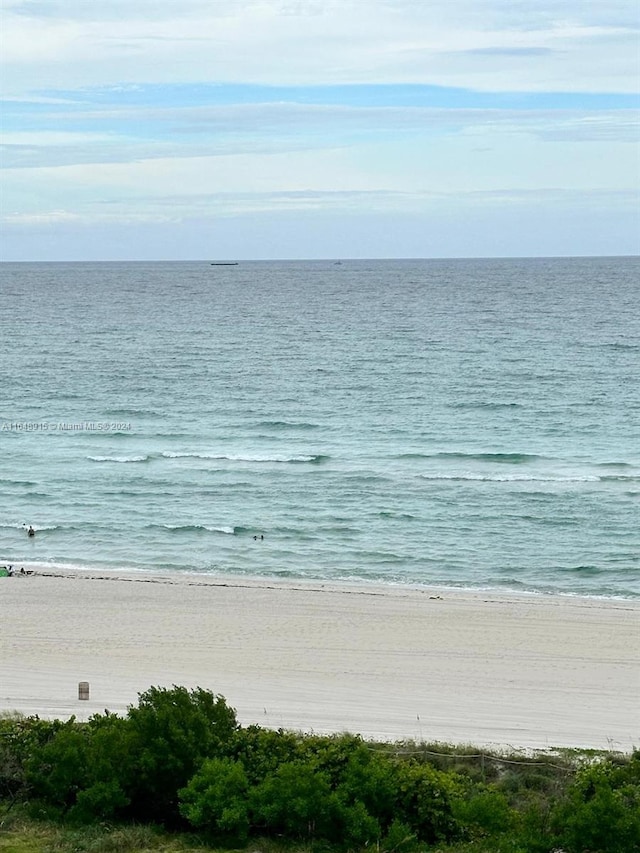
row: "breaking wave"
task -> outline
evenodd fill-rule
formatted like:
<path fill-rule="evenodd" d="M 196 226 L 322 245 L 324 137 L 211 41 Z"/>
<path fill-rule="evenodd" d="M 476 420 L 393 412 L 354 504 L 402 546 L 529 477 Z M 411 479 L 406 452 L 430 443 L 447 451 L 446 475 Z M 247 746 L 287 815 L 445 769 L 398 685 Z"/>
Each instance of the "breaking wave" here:
<path fill-rule="evenodd" d="M 150 457 L 146 455 L 137 455 L 135 456 L 88 456 L 87 458 L 92 461 L 100 463 L 106 462 L 121 463 L 135 463 L 148 461 Z"/>
<path fill-rule="evenodd" d="M 164 451 L 161 456 L 169 459 L 180 458 L 190 458 L 238 462 L 279 463 L 321 463 L 330 457 L 319 454 L 302 454 L 298 455 L 274 454 L 221 454 L 194 452 L 180 452 Z"/>

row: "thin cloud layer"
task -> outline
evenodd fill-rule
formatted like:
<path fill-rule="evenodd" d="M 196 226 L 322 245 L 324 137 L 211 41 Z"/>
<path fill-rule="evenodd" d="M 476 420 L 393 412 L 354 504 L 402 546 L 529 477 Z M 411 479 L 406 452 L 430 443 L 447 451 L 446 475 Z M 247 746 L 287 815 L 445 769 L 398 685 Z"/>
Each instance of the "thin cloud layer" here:
<path fill-rule="evenodd" d="M 498 91 L 634 91 L 635 83 L 629 73 L 637 59 L 638 21 L 633 2 L 593 5 L 574 0 L 551 4 L 507 3 L 500 0 L 437 0 L 431 3 L 376 0 L 336 0 L 204 2 L 200 0 L 133 0 L 129 2 L 89 3 L 79 0 L 11 0 L 4 16 L 5 91 L 12 95 L 38 87 L 45 80 L 57 87 L 139 81 L 208 81 L 318 84 L 344 82 L 415 82 Z"/>
<path fill-rule="evenodd" d="M 477 220 L 483 208 L 507 229 L 503 240 L 487 239 L 484 254 L 529 252 L 536 235 L 523 241 L 499 211 L 517 210 L 524 227 L 541 229 L 537 254 L 556 254 L 561 233 L 570 253 L 612 250 L 621 254 L 639 251 L 633 203 L 637 199 L 638 13 L 633 0 L 588 5 L 578 0 L 264 0 L 118 0 L 100 4 L 77 0 L 3 0 L 3 136 L 1 153 L 3 254 L 5 258 L 65 257 L 65 252 L 111 257 L 153 257 L 159 250 L 206 255 L 207 230 L 215 226 L 232 247 L 243 248 L 227 225 L 232 219 L 245 238 L 244 257 L 272 256 L 265 234 L 270 233 L 279 257 L 291 245 L 298 256 L 335 255 L 352 233 L 355 254 L 433 254 L 439 228 L 453 254 L 478 254 L 478 242 L 464 223 Z M 268 222 L 290 217 L 291 241 L 280 239 Z M 403 226 L 381 241 L 380 229 L 395 214 Z"/>

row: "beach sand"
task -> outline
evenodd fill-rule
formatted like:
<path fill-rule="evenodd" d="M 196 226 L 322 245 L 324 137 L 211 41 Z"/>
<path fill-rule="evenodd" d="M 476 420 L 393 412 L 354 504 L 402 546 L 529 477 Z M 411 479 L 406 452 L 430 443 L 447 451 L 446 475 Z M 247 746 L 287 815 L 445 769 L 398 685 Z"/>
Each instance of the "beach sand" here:
<path fill-rule="evenodd" d="M 640 745 L 640 602 L 447 590 L 341 586 L 242 579 L 60 571 L 0 579 L 0 710 L 60 718 L 73 714 L 82 719 L 101 711 L 124 712 L 149 685 L 202 687 L 225 696 L 242 723 L 322 733 L 348 731 L 385 740 L 409 739 L 534 749 L 568 746 L 628 750 Z M 78 682 L 90 683 L 90 700 L 78 700 Z"/>

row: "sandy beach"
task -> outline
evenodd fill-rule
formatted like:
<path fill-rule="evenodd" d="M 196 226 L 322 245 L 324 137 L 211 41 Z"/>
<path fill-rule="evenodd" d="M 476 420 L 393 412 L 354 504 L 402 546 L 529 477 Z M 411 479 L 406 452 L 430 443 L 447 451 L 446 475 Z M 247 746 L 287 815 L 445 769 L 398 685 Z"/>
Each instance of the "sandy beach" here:
<path fill-rule="evenodd" d="M 0 710 L 59 717 L 73 714 L 82 719 L 106 709 L 122 713 L 150 685 L 202 687 L 224 695 L 242 723 L 318 732 L 350 731 L 386 740 L 410 739 L 540 749 L 567 746 L 629 750 L 640 744 L 640 602 L 447 590 L 336 586 L 237 579 L 85 573 L 64 571 L 0 579 Z M 90 683 L 90 700 L 78 700 L 78 682 Z"/>

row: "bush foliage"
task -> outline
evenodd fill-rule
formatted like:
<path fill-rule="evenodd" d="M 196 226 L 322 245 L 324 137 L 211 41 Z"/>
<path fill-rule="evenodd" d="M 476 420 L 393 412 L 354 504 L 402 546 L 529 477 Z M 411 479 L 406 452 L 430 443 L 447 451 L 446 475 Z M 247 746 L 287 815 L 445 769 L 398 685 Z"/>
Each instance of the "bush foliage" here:
<path fill-rule="evenodd" d="M 153 823 L 197 833 L 220 844 L 237 845 L 258 837 L 331 845 L 336 850 L 412 851 L 462 842 L 515 853 L 632 853 L 640 850 L 640 752 L 629 758 L 600 757 L 580 762 L 572 758 L 516 764 L 470 754 L 460 749 L 446 768 L 445 759 L 423 746 L 403 750 L 369 743 L 354 735 L 324 737 L 240 726 L 224 698 L 201 689 L 153 687 L 141 695 L 124 718 L 105 711 L 85 723 L 16 717 L 0 718 L 0 798 L 10 805 L 18 801 L 30 803 L 49 816 L 74 824 Z"/>

